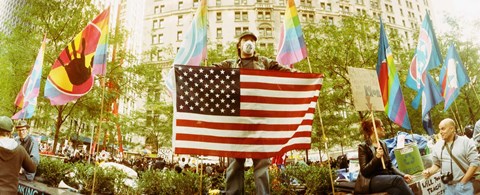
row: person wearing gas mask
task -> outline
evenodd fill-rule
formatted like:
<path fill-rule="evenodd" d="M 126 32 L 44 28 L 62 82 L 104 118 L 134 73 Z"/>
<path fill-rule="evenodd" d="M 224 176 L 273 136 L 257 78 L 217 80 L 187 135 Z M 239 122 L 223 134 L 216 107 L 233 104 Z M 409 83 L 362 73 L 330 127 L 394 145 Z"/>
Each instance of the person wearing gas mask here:
<path fill-rule="evenodd" d="M 426 179 L 439 170 L 441 175 L 441 179 L 445 186 L 445 195 L 464 194 L 474 194 L 473 181 L 476 170 L 480 163 L 475 145 L 473 141 L 464 136 L 459 136 L 455 134 L 456 125 L 453 119 L 449 118 L 446 118 L 439 123 L 440 132 L 442 139 L 436 143 L 432 151 L 432 166 L 424 170 L 422 174 Z"/>
<path fill-rule="evenodd" d="M 218 64 L 213 64 L 214 66 L 228 68 L 243 68 L 250 69 L 273 70 L 293 72 L 296 72 L 296 70 L 283 66 L 274 60 L 261 56 L 256 55 L 255 48 L 255 44 L 258 38 L 251 32 L 245 32 L 240 35 L 236 46 L 238 58 L 236 59 L 227 60 L 223 61 Z M 226 194 L 244 194 L 244 168 L 245 158 L 229 158 L 230 163 L 227 169 L 226 178 Z M 268 168 L 270 164 L 270 158 L 266 158 L 264 159 L 252 159 L 254 168 L 254 177 L 256 188 L 256 194 L 270 194 Z"/>

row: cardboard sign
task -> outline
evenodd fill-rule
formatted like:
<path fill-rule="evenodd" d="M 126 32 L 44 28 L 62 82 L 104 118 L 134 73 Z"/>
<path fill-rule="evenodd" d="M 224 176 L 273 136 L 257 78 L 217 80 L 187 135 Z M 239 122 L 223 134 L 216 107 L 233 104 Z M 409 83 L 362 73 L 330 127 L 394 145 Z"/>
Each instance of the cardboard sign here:
<path fill-rule="evenodd" d="M 384 111 L 384 107 L 381 93 L 378 80 L 377 74 L 375 70 L 372 70 L 360 68 L 348 67 L 348 71 L 352 92 L 352 94 L 356 111 Z"/>
<path fill-rule="evenodd" d="M 437 173 L 431 176 L 427 179 L 424 179 L 418 182 L 418 184 L 422 191 L 422 194 L 437 195 L 445 194 L 444 193 L 445 187 L 440 178 L 441 176 L 439 172 L 437 172 Z"/>

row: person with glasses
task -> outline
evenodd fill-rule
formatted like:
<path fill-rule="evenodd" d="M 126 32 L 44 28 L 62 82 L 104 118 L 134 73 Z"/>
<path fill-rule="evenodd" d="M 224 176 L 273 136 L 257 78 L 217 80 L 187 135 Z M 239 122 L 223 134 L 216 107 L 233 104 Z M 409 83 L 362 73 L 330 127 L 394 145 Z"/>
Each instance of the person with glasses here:
<path fill-rule="evenodd" d="M 441 179 L 445 186 L 445 195 L 462 194 L 474 194 L 473 182 L 475 173 L 480 163 L 478 153 L 476 149 L 474 141 L 464 136 L 460 136 L 456 135 L 456 125 L 453 119 L 449 118 L 446 118 L 439 123 L 439 128 L 442 139 L 436 143 L 432 151 L 432 166 L 424 170 L 421 174 L 426 178 L 428 178 L 439 170 L 441 174 Z"/>
<path fill-rule="evenodd" d="M 19 145 L 23 146 L 34 162 L 37 167 L 40 161 L 39 150 L 39 144 L 37 140 L 31 135 L 29 133 L 30 126 L 28 125 L 26 121 L 22 120 L 20 121 L 19 121 L 15 128 L 18 133 L 18 137 L 15 139 Z M 35 172 L 31 173 L 27 172 L 22 169 L 20 172 L 21 174 L 21 179 L 25 179 L 28 181 L 33 181 L 35 176 Z"/>

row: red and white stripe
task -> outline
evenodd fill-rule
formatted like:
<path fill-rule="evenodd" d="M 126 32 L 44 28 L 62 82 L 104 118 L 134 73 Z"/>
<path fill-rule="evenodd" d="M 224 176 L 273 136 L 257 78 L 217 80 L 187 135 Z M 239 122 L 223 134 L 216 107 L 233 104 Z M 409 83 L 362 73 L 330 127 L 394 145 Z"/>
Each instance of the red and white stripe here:
<path fill-rule="evenodd" d="M 266 158 L 282 154 L 290 150 L 299 149 L 309 149 L 311 142 L 311 131 L 315 108 L 322 82 L 323 76 L 316 74 L 295 73 L 285 72 L 242 69 L 240 79 L 241 96 L 240 101 L 240 116 L 222 116 L 180 112 L 175 113 L 176 124 L 174 128 L 174 149 L 176 154 L 190 154 L 244 158 Z"/>

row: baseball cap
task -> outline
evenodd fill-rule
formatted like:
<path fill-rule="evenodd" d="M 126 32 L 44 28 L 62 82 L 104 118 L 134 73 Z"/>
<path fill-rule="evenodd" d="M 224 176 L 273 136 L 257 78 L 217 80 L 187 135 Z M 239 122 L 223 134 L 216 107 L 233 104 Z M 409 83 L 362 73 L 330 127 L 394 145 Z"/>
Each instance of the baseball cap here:
<path fill-rule="evenodd" d="M 13 124 L 12 120 L 8 117 L 4 116 L 0 116 L 0 130 L 5 131 L 11 132 L 13 128 Z"/>

